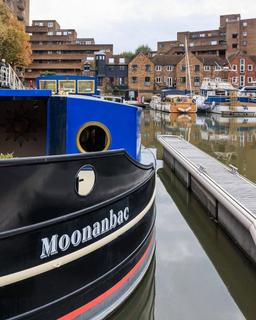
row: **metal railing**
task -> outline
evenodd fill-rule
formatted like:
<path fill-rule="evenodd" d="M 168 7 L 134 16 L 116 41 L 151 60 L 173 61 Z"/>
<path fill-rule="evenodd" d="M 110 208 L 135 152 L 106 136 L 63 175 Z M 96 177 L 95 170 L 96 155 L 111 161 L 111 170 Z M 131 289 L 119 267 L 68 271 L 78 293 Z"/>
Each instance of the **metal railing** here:
<path fill-rule="evenodd" d="M 13 69 L 9 64 L 4 64 L 0 66 L 0 88 L 11 89 L 24 89 L 24 85 L 23 84 L 19 78 L 16 73 Z"/>

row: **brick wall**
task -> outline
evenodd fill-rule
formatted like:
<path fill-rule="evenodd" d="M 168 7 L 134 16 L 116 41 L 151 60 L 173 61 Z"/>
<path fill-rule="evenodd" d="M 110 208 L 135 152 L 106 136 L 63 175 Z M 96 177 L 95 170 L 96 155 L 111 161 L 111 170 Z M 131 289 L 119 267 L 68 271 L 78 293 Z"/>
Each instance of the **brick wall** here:
<path fill-rule="evenodd" d="M 128 83 L 129 89 L 133 90 L 137 90 L 142 93 L 143 93 L 144 96 L 151 95 L 154 89 L 154 65 L 150 59 L 144 54 L 140 53 L 129 63 L 128 68 Z"/>
<path fill-rule="evenodd" d="M 256 81 L 256 56 L 254 60 L 252 58 L 245 55 L 240 54 L 229 60 L 231 65 L 234 70 L 229 72 L 229 80 L 233 85 L 238 87 L 241 86 L 245 86 L 256 85 L 252 83 Z M 234 80 L 236 79 L 237 81 Z"/>
<path fill-rule="evenodd" d="M 192 88 L 193 92 L 199 92 L 200 90 L 201 83 L 204 77 L 203 64 L 196 56 L 190 53 L 189 52 L 190 71 Z M 187 68 L 186 63 L 186 59 L 184 56 L 183 58 L 177 65 L 177 89 L 182 90 L 189 90 L 189 83 L 187 77 L 188 77 L 187 72 L 185 68 Z"/>

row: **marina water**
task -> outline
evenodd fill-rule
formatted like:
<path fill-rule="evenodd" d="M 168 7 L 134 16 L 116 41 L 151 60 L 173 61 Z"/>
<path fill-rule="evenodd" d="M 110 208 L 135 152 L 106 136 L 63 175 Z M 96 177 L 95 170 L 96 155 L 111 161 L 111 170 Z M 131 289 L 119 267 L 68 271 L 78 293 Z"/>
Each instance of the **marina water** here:
<path fill-rule="evenodd" d="M 112 316 L 109 320 L 134 319 L 152 320 L 203 319 L 211 320 L 255 319 L 256 311 L 255 299 L 256 277 L 255 267 L 245 257 L 218 225 L 210 219 L 205 210 L 195 198 L 167 168 L 163 166 L 161 148 L 156 139 L 158 134 L 172 134 L 181 136 L 209 154 L 226 164 L 231 164 L 237 167 L 239 172 L 254 182 L 256 181 L 255 161 L 256 157 L 256 118 L 223 118 L 218 115 L 184 115 L 168 114 L 145 109 L 143 113 L 142 126 L 142 143 L 156 153 L 158 161 L 157 182 L 157 249 L 155 258 L 145 278 L 136 291 L 124 305 Z"/>

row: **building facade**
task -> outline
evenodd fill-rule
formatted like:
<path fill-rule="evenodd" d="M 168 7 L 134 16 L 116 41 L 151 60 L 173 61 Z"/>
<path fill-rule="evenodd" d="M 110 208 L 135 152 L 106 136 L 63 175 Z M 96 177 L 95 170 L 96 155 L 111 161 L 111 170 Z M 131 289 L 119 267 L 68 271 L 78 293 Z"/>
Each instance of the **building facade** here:
<path fill-rule="evenodd" d="M 37 77 L 43 74 L 68 75 L 95 75 L 95 53 L 99 51 L 109 54 L 113 54 L 113 44 L 96 44 L 93 38 L 78 38 L 76 30 L 72 29 L 62 29 L 56 20 L 34 20 L 31 26 L 27 26 L 26 29 L 30 36 L 30 40 L 32 51 L 32 63 L 26 70 L 25 79 L 34 85 Z"/>
<path fill-rule="evenodd" d="M 250 55 L 254 55 L 256 51 L 256 19 L 241 19 L 241 14 L 232 14 L 230 15 L 224 15 L 220 16 L 219 28 L 215 29 L 193 32 L 188 31 L 184 32 L 177 32 L 177 40 L 171 41 L 161 41 L 157 43 L 158 50 L 160 53 L 163 49 L 167 53 L 175 48 L 179 51 L 179 47 L 185 47 L 185 39 L 187 39 L 189 50 L 196 55 L 215 55 L 223 57 L 228 57 L 233 54 L 240 51 L 245 54 Z"/>
<path fill-rule="evenodd" d="M 30 0 L 3 0 L 3 1 L 10 9 L 20 22 L 21 22 L 26 25 L 29 25 L 29 14 Z"/>
<path fill-rule="evenodd" d="M 119 55 L 107 54 L 103 52 L 99 52 L 95 54 L 96 63 L 95 74 L 97 76 L 99 89 L 104 93 L 114 92 L 116 93 L 120 93 L 128 88 L 128 60 L 126 57 Z"/>
<path fill-rule="evenodd" d="M 154 64 L 150 58 L 145 54 L 143 53 L 139 53 L 138 55 L 131 60 L 128 66 L 128 85 L 130 90 L 138 91 L 140 96 L 141 95 L 145 97 L 151 96 L 154 90 L 154 79 L 155 75 L 154 68 Z"/>
<path fill-rule="evenodd" d="M 157 55 L 152 58 L 152 61 L 154 65 L 154 79 L 155 89 L 158 90 L 165 88 L 176 88 L 177 82 L 177 70 L 176 70 L 178 62 L 183 58 L 182 56 L 164 55 Z"/>
<path fill-rule="evenodd" d="M 252 56 L 250 56 L 240 53 L 234 55 L 229 58 L 230 67 L 229 76 L 229 80 L 235 87 L 239 87 L 256 85 L 256 55 Z"/>

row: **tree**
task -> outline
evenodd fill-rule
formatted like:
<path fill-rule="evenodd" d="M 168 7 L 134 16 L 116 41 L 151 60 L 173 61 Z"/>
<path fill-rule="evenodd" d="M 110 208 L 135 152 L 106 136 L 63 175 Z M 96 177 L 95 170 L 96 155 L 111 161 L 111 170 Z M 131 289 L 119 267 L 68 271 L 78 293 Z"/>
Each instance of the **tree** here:
<path fill-rule="evenodd" d="M 147 54 L 152 51 L 150 47 L 147 45 L 140 45 L 135 51 L 135 55 L 136 55 L 141 52 Z"/>
<path fill-rule="evenodd" d="M 26 33 L 23 26 L 13 15 L 3 2 L 3 0 L 0 0 L 0 58 L 5 60 L 14 67 L 21 67 L 29 65 L 31 62 L 31 48 L 29 42 L 29 37 Z"/>
<path fill-rule="evenodd" d="M 131 60 L 135 57 L 135 53 L 131 51 L 125 51 L 120 54 L 120 55 L 130 60 Z"/>

